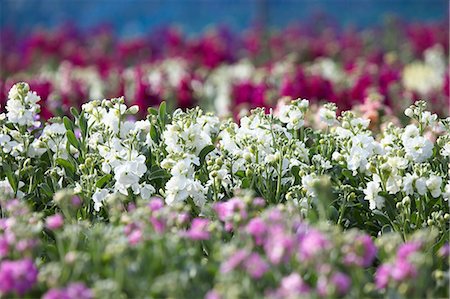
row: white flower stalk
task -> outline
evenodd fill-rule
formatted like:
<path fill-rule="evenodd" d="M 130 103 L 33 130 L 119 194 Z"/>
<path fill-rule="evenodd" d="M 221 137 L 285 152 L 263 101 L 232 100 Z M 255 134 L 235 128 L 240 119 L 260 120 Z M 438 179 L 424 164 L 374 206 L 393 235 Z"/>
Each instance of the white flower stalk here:
<path fill-rule="evenodd" d="M 28 84 L 24 83 L 18 83 L 13 86 L 10 91 L 8 96 L 9 100 L 7 101 L 6 108 L 7 112 L 6 116 L 9 122 L 15 124 L 22 126 L 32 127 L 33 126 L 37 126 L 41 123 L 35 119 L 40 110 L 40 106 L 36 103 L 40 101 L 40 97 L 34 92 L 30 92 Z"/>

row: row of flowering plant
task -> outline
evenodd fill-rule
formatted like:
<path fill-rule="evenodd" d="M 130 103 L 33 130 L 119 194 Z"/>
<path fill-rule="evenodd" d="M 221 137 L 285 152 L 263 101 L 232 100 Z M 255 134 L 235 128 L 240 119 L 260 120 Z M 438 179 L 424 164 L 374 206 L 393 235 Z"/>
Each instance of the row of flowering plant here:
<path fill-rule="evenodd" d="M 81 208 L 79 198 L 68 189 L 56 192 L 54 199 L 58 207 L 55 214 L 44 217 L 43 213 L 32 212 L 24 201 L 7 199 L 2 195 L 2 216 L 0 224 L 0 294 L 7 297 L 16 296 L 39 297 L 48 299 L 65 298 L 163 298 L 291 298 L 352 298 L 389 296 L 397 298 L 426 297 L 432 298 L 448 296 L 448 243 L 437 246 L 437 230 L 430 228 L 418 231 L 404 241 L 399 233 L 386 233 L 375 239 L 363 231 L 355 229 L 344 231 L 338 227 L 325 222 L 309 223 L 297 212 L 297 206 L 290 204 L 266 207 L 265 200 L 244 194 L 226 201 L 210 204 L 200 218 L 186 205 L 165 206 L 161 198 L 154 197 L 149 200 L 126 201 L 122 194 L 110 198 L 105 205 L 110 217 L 110 222 L 95 222 L 77 219 L 76 212 Z"/>
<path fill-rule="evenodd" d="M 54 118 L 45 123 L 38 122 L 39 96 L 30 90 L 26 83 L 17 83 L 10 91 L 6 109 L 0 120 L 1 172 L 2 185 L 15 197 L 28 201 L 36 210 L 53 211 L 55 207 L 52 201 L 53 194 L 60 189 L 71 188 L 80 198 L 82 207 L 79 211 L 81 219 L 108 218 L 107 212 L 101 207 L 109 196 L 119 193 L 131 200 L 141 197 L 148 200 L 152 195 L 162 196 L 169 205 L 179 202 L 187 203 L 201 213 L 206 202 L 219 201 L 232 197 L 237 189 L 250 189 L 270 203 L 295 203 L 300 213 L 311 219 L 327 218 L 347 228 L 358 227 L 375 235 L 385 230 L 395 230 L 405 237 L 423 227 L 432 226 L 439 230 L 443 239 L 447 239 L 450 188 L 449 175 L 450 135 L 450 119 L 440 119 L 425 109 L 425 101 L 419 101 L 404 111 L 411 121 L 405 128 L 388 122 L 377 135 L 369 129 L 370 121 L 346 110 L 338 118 L 335 104 L 326 104 L 311 116 L 308 100 L 281 101 L 276 110 L 256 109 L 241 118 L 239 125 L 230 119 L 221 119 L 198 108 L 183 111 L 179 109 L 172 114 L 168 113 L 164 102 L 158 110 L 150 108 L 146 119 L 136 120 L 137 106 L 127 107 L 123 98 L 87 102 L 80 111 L 71 108 L 72 117 Z"/>
<path fill-rule="evenodd" d="M 273 107 L 281 96 L 305 97 L 315 104 L 324 100 L 336 103 L 340 109 L 348 109 L 359 104 L 373 120 L 388 114 L 401 115 L 404 109 L 412 103 L 412 99 L 427 98 L 432 109 L 447 115 L 449 94 L 448 51 L 448 37 L 445 33 L 449 23 L 443 22 L 435 24 L 407 24 L 393 23 L 380 29 L 357 31 L 346 29 L 340 30 L 329 24 L 313 26 L 290 26 L 279 31 L 252 30 L 243 34 L 233 34 L 222 29 L 213 30 L 193 38 L 184 37 L 176 30 L 168 30 L 135 41 L 117 39 L 109 32 L 101 31 L 96 34 L 82 34 L 66 28 L 56 32 L 39 32 L 27 37 L 18 37 L 13 34 L 1 34 L 2 39 L 0 57 L 3 66 L 0 70 L 0 105 L 15 82 L 25 80 L 41 95 L 43 104 L 41 117 L 47 119 L 54 116 L 67 114 L 72 106 L 79 108 L 88 99 L 99 99 L 126 96 L 129 105 L 139 105 L 142 117 L 148 106 L 157 106 L 164 100 L 172 107 L 193 107 L 198 104 L 203 108 L 214 110 L 221 115 L 238 114 L 242 108 Z M 374 93 L 379 95 L 379 104 L 364 103 L 364 99 Z M 380 104 L 386 105 L 390 109 L 381 109 Z"/>

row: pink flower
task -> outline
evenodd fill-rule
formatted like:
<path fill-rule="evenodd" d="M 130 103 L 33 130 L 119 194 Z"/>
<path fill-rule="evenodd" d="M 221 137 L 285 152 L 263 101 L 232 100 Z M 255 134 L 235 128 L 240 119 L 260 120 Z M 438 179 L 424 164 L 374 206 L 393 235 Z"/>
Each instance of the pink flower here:
<path fill-rule="evenodd" d="M 51 230 L 56 230 L 62 227 L 64 223 L 64 220 L 62 215 L 58 213 L 55 214 L 47 217 L 46 220 L 46 227 Z"/>
<path fill-rule="evenodd" d="M 263 239 L 265 234 L 267 230 L 267 227 L 265 223 L 261 218 L 257 217 L 250 220 L 246 227 L 246 231 L 251 235 L 253 236 L 257 245 L 262 245 Z"/>
<path fill-rule="evenodd" d="M 306 261 L 312 258 L 321 252 L 325 249 L 329 248 L 330 244 L 329 240 L 320 232 L 314 229 L 310 229 L 312 230 L 307 231 L 304 235 L 300 237 L 299 244 L 299 254 L 301 260 Z"/>
<path fill-rule="evenodd" d="M 385 289 L 387 286 L 389 282 L 390 276 L 391 278 L 392 265 L 388 264 L 382 264 L 377 270 L 375 274 L 375 283 L 377 288 L 380 289 Z"/>
<path fill-rule="evenodd" d="M 11 293 L 16 293 L 20 296 L 23 296 L 25 294 L 33 287 L 37 280 L 38 271 L 36 267 L 31 259 L 25 259 L 16 261 L 6 260 L 2 261 L 0 265 L 0 293 L 6 294 Z"/>
<path fill-rule="evenodd" d="M 344 258 L 344 263 L 351 265 L 351 264 L 363 267 L 367 267 L 371 265 L 377 253 L 377 249 L 369 235 L 360 235 L 355 238 L 355 241 L 350 245 L 343 248 L 347 252 Z"/>
<path fill-rule="evenodd" d="M 220 272 L 225 274 L 232 271 L 237 267 L 245 260 L 248 255 L 248 251 L 242 249 L 237 251 L 232 255 L 225 261 L 222 264 L 220 268 Z"/>
<path fill-rule="evenodd" d="M 209 222 L 209 220 L 200 218 L 194 218 L 191 225 L 190 229 L 184 233 L 184 237 L 185 236 L 192 240 L 207 240 L 210 238 L 210 234 L 208 230 Z"/>
<path fill-rule="evenodd" d="M 259 254 L 255 253 L 253 253 L 245 260 L 244 265 L 246 270 L 252 278 L 257 279 L 261 278 L 267 271 L 269 269 L 269 265 L 261 258 Z"/>
<path fill-rule="evenodd" d="M 289 298 L 294 298 L 299 297 L 304 294 L 306 294 L 310 292 L 310 288 L 304 281 L 298 273 L 293 273 L 289 275 L 284 277 L 281 281 L 280 286 L 277 292 L 278 293 L 280 297 Z"/>

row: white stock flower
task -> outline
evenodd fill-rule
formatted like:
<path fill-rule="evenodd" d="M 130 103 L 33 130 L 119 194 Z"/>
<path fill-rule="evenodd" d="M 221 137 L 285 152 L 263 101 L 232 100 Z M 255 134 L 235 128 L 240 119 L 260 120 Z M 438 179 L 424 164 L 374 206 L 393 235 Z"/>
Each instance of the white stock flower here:
<path fill-rule="evenodd" d="M 367 186 L 363 191 L 365 195 L 364 199 L 369 201 L 369 208 L 372 210 L 377 209 L 381 210 L 384 206 L 384 201 L 385 201 L 384 197 L 378 195 L 381 190 L 379 182 L 372 181 L 368 183 L 367 182 Z"/>
<path fill-rule="evenodd" d="M 426 185 L 432 196 L 432 197 L 436 198 L 440 196 L 441 195 L 441 191 L 442 179 L 440 176 L 433 175 L 432 174 L 426 182 Z"/>
<path fill-rule="evenodd" d="M 105 189 L 100 189 L 98 187 L 92 197 L 92 198 L 94 202 L 94 210 L 98 212 L 103 205 L 104 200 L 110 195 L 109 190 Z"/>

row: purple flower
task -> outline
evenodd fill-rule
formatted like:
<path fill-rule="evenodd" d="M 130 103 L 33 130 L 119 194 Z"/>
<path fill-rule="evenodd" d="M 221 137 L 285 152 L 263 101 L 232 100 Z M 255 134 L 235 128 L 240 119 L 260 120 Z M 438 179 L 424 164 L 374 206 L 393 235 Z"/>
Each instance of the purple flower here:
<path fill-rule="evenodd" d="M 355 238 L 354 243 L 349 246 L 345 247 L 345 251 L 348 251 L 344 258 L 344 262 L 349 265 L 355 265 L 363 267 L 367 267 L 371 265 L 377 253 L 377 249 L 370 236 L 368 235 L 360 235 Z"/>
<path fill-rule="evenodd" d="M 408 278 L 412 278 L 416 276 L 417 272 L 416 268 L 415 267 L 412 263 L 405 259 L 397 259 L 394 264 L 391 274 L 392 278 L 397 281 L 403 281 Z"/>
<path fill-rule="evenodd" d="M 245 260 L 244 265 L 246 270 L 252 278 L 257 279 L 261 278 L 267 271 L 269 269 L 269 265 L 261 258 L 259 254 L 255 253 L 253 253 Z"/>
<path fill-rule="evenodd" d="M 212 290 L 211 290 L 207 292 L 205 296 L 205 299 L 221 299 L 221 296 L 216 292 L 218 291 Z"/>
<path fill-rule="evenodd" d="M 160 210 L 164 205 L 164 203 L 162 199 L 157 197 L 153 197 L 152 199 L 151 197 L 149 204 L 148 204 L 151 210 L 154 211 Z"/>
<path fill-rule="evenodd" d="M 254 198 L 252 204 L 254 205 L 252 206 L 259 207 L 264 207 L 266 203 L 266 202 L 263 198 L 259 197 L 255 197 L 257 198 Z"/>
<path fill-rule="evenodd" d="M 300 259 L 306 261 L 310 259 L 319 253 L 323 250 L 329 248 L 330 243 L 326 236 L 317 230 L 311 229 L 301 236 L 299 242 L 299 251 Z"/>
<path fill-rule="evenodd" d="M 450 252 L 450 247 L 448 242 L 446 243 L 441 247 L 439 251 L 439 255 L 442 257 L 448 257 Z"/>
<path fill-rule="evenodd" d="M 38 271 L 36 267 L 31 259 L 24 259 L 15 261 L 7 260 L 2 261 L 0 265 L 0 292 L 4 294 L 12 293 L 16 293 L 21 296 L 23 295 L 33 287 L 37 279 Z"/>
<path fill-rule="evenodd" d="M 289 258 L 291 253 L 293 249 L 293 245 L 294 243 L 290 235 L 287 234 L 282 226 L 278 224 L 269 227 L 267 235 L 271 238 L 267 238 L 264 244 L 264 249 L 266 254 L 268 258 L 272 264 L 278 264 L 284 260 L 285 261 Z"/>
<path fill-rule="evenodd" d="M 191 225 L 190 229 L 184 233 L 184 235 L 192 240 L 206 240 L 210 238 L 210 234 L 208 230 L 209 222 L 209 220 L 200 218 L 194 218 Z"/>
<path fill-rule="evenodd" d="M 55 214 L 47 217 L 46 220 L 46 227 L 51 230 L 56 230 L 62 227 L 64 223 L 64 220 L 62 215 L 58 213 Z"/>
<path fill-rule="evenodd" d="M 232 271 L 237 267 L 245 260 L 248 255 L 248 251 L 242 249 L 237 251 L 232 255 L 227 260 L 223 262 L 220 268 L 220 272 L 223 273 L 227 273 Z"/>
<path fill-rule="evenodd" d="M 73 196 L 71 200 L 71 204 L 76 208 L 80 207 L 82 205 L 82 201 L 79 196 Z"/>
<path fill-rule="evenodd" d="M 251 235 L 253 236 L 257 245 L 262 245 L 264 236 L 267 230 L 267 227 L 265 223 L 261 218 L 257 217 L 250 220 L 246 227 L 246 231 Z"/>
<path fill-rule="evenodd" d="M 6 236 L 2 236 L 4 235 L 0 236 L 0 259 L 7 256 L 9 251 L 9 245 Z"/>
<path fill-rule="evenodd" d="M 389 282 L 390 276 L 391 278 L 392 265 L 388 264 L 382 264 L 377 270 L 375 274 L 375 283 L 377 288 L 380 289 L 385 289 L 387 286 Z"/>
<path fill-rule="evenodd" d="M 412 254 L 420 250 L 421 246 L 421 243 L 419 242 L 408 242 L 399 246 L 397 253 L 397 259 L 406 259 Z"/>
<path fill-rule="evenodd" d="M 43 299 L 92 299 L 93 297 L 92 291 L 88 288 L 82 283 L 71 283 L 65 288 L 57 288 L 49 290 L 48 292 L 43 295 Z"/>
<path fill-rule="evenodd" d="M 280 286 L 277 292 L 280 297 L 294 298 L 298 297 L 303 294 L 309 293 L 310 291 L 310 287 L 306 284 L 298 273 L 293 273 L 288 276 L 284 277 L 281 281 Z"/>
<path fill-rule="evenodd" d="M 332 275 L 331 280 L 332 284 L 334 284 L 336 292 L 341 296 L 347 294 L 350 288 L 351 284 L 351 280 L 349 276 L 341 272 L 337 272 Z"/>
<path fill-rule="evenodd" d="M 236 212 L 240 212 L 239 213 L 242 219 L 245 219 L 247 215 L 245 209 L 245 204 L 241 199 L 237 198 L 233 198 L 225 202 L 220 202 L 215 204 L 214 207 L 219 219 L 224 222 L 229 220 L 234 216 Z"/>

